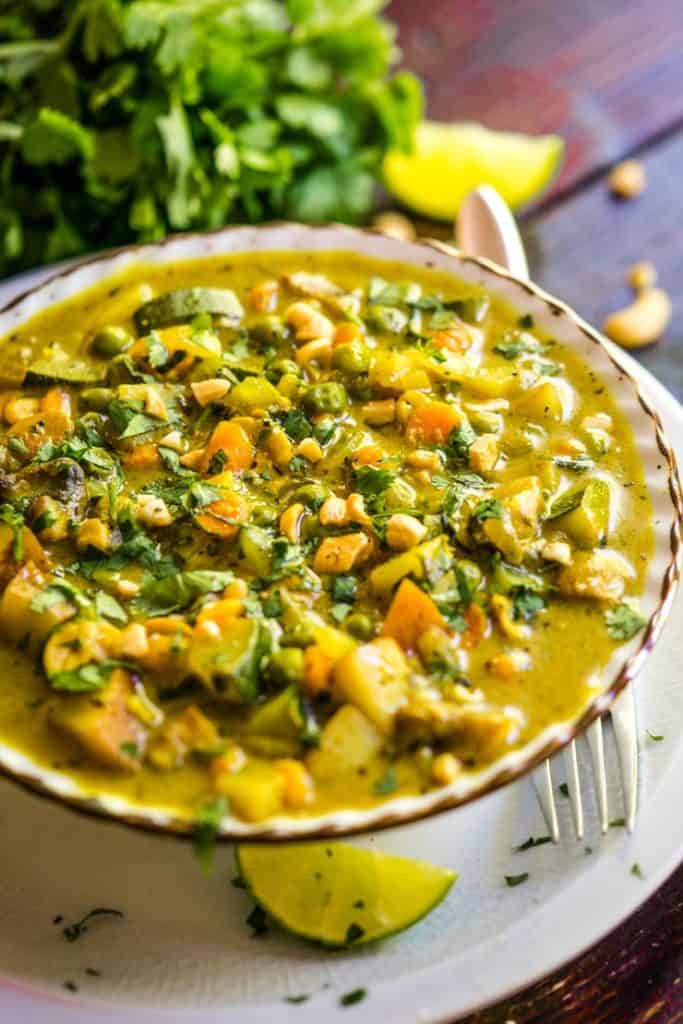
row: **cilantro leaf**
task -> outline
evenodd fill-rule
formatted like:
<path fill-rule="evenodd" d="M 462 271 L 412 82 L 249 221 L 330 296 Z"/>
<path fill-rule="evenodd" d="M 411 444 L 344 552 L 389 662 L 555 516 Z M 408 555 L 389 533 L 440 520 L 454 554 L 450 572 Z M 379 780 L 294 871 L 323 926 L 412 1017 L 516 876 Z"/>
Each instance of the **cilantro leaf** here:
<path fill-rule="evenodd" d="M 620 603 L 605 613 L 608 634 L 614 639 L 624 642 L 630 640 L 645 627 L 647 620 L 629 605 L 625 603 Z"/>
<path fill-rule="evenodd" d="M 135 611 L 150 616 L 166 615 L 185 608 L 192 604 L 198 597 L 223 590 L 226 586 L 234 580 L 234 574 L 229 571 L 194 570 L 169 575 L 159 580 L 149 576 L 144 582 L 139 596 L 134 599 L 132 605 Z"/>
<path fill-rule="evenodd" d="M 472 513 L 472 519 L 480 523 L 488 519 L 502 519 L 503 511 L 502 502 L 498 499 L 485 499 L 476 506 Z"/>
<path fill-rule="evenodd" d="M 219 797 L 214 800 L 207 802 L 200 807 L 194 822 L 193 835 L 193 848 L 203 873 L 208 874 L 212 869 L 215 844 L 222 819 L 228 812 L 228 803 L 225 797 Z"/>

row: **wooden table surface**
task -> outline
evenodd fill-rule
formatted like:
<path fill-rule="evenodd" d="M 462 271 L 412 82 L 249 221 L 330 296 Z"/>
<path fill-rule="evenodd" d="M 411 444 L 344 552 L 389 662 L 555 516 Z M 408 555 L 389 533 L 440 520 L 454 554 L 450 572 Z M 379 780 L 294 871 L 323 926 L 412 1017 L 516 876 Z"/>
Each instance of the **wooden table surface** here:
<path fill-rule="evenodd" d="M 641 361 L 683 401 L 683 296 L 677 286 L 683 270 L 683 0 L 428 0 L 392 0 L 387 12 L 399 25 L 404 62 L 426 81 L 429 116 L 447 120 L 478 120 L 498 129 L 561 133 L 567 141 L 567 160 L 553 190 L 521 218 L 533 279 L 597 324 L 629 298 L 624 274 L 631 263 L 645 258 L 655 263 L 661 284 L 674 300 L 674 316 L 668 334 L 655 346 L 638 354 Z M 669 1024 L 683 1020 L 683 866 L 634 916 L 581 958 L 509 1001 L 468 1018 L 467 1024 Z M 604 182 L 606 168 L 634 153 L 644 162 L 648 176 L 648 191 L 633 202 L 617 202 L 610 196 Z"/>

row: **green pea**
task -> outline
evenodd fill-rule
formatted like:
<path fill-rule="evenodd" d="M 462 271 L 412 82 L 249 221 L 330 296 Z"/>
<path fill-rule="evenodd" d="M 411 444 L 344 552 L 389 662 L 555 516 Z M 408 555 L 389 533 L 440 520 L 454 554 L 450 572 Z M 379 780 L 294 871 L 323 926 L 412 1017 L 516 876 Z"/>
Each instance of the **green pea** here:
<path fill-rule="evenodd" d="M 101 411 L 107 408 L 110 403 L 115 397 L 115 393 L 112 389 L 103 387 L 98 387 L 85 390 L 81 392 L 81 398 L 84 404 L 90 409 Z"/>
<path fill-rule="evenodd" d="M 374 328 L 380 331 L 397 334 L 402 332 L 406 327 L 408 323 L 408 317 L 403 311 L 395 307 L 379 305 L 373 305 L 369 307 L 366 317 L 369 324 Z"/>
<path fill-rule="evenodd" d="M 338 382 L 330 381 L 307 388 L 302 400 L 306 408 L 313 413 L 340 413 L 347 407 L 348 397 L 344 385 Z"/>
<path fill-rule="evenodd" d="M 294 493 L 292 497 L 293 501 L 302 503 L 314 511 L 318 510 L 330 495 L 330 490 L 322 485 L 315 483 L 300 486 Z"/>
<path fill-rule="evenodd" d="M 371 617 L 365 613 L 355 612 L 347 617 L 344 622 L 344 626 L 351 635 L 361 640 L 368 640 L 374 635 L 375 631 L 374 625 Z"/>
<path fill-rule="evenodd" d="M 332 361 L 333 367 L 345 373 L 352 374 L 364 373 L 369 369 L 371 357 L 369 348 L 357 339 L 346 344 L 338 346 L 334 351 Z"/>
<path fill-rule="evenodd" d="M 249 326 L 248 331 L 250 335 L 257 341 L 266 344 L 275 344 L 283 340 L 287 336 L 288 330 L 282 318 L 276 315 L 269 315 L 258 320 Z"/>
<path fill-rule="evenodd" d="M 284 376 L 291 375 L 300 376 L 301 370 L 297 363 L 289 359 L 283 358 L 276 360 L 267 366 L 266 373 L 269 380 L 276 382 Z"/>
<path fill-rule="evenodd" d="M 99 331 L 95 336 L 92 343 L 92 349 L 98 355 L 105 357 L 112 357 L 120 354 L 124 352 L 132 345 L 134 338 L 128 330 L 119 326 L 107 326 Z"/>
<path fill-rule="evenodd" d="M 279 650 L 273 654 L 269 664 L 270 673 L 276 682 L 286 685 L 299 682 L 303 679 L 304 671 L 304 655 L 301 649 L 294 647 L 287 647 Z"/>

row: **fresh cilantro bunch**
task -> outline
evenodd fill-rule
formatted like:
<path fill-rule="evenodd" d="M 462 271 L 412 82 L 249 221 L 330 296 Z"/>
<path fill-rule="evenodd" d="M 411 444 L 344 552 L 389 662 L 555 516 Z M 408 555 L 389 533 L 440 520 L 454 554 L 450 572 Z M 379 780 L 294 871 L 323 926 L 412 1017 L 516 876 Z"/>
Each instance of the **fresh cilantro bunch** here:
<path fill-rule="evenodd" d="M 410 147 L 423 99 L 418 81 L 406 71 L 387 77 L 397 55 L 394 28 L 379 16 L 386 0 L 42 0 L 2 0 L 0 10 L 0 274 L 136 239 L 155 240 L 173 231 L 282 217 L 311 222 L 363 220 L 370 210 L 375 179 L 388 146 Z"/>

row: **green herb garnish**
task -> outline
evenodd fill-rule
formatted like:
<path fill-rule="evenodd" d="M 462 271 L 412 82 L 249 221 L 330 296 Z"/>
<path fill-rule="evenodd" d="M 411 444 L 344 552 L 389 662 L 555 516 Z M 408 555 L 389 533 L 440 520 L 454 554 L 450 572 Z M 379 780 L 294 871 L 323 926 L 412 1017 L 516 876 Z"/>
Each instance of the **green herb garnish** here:
<path fill-rule="evenodd" d="M 629 605 L 624 602 L 605 612 L 605 618 L 608 633 L 614 640 L 627 641 L 631 639 L 645 627 L 647 620 Z"/>

